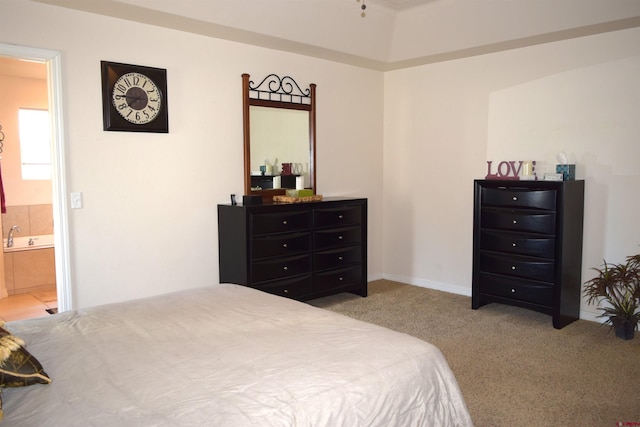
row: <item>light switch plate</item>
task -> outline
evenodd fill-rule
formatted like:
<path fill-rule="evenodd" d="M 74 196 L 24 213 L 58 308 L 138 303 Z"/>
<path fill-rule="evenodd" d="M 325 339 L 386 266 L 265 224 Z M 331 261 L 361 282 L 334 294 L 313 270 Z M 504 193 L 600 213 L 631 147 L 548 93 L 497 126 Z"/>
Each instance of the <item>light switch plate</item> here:
<path fill-rule="evenodd" d="M 83 207 L 82 204 L 82 193 L 80 192 L 72 192 L 71 195 L 71 208 L 74 209 L 78 209 Z"/>

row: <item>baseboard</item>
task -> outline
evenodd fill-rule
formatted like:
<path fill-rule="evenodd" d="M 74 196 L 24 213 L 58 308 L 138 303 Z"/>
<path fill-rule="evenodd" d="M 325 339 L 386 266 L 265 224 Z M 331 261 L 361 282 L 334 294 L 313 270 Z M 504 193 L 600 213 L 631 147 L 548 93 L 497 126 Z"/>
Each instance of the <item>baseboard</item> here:
<path fill-rule="evenodd" d="M 378 274 L 372 275 L 368 274 L 368 278 L 367 276 L 368 282 L 369 282 L 377 280 L 381 280 L 385 278 L 383 276 L 382 274 Z"/>
<path fill-rule="evenodd" d="M 600 314 L 582 310 L 580 312 L 580 319 L 582 320 L 586 320 L 598 323 L 602 323 L 602 319 L 597 317 Z"/>
<path fill-rule="evenodd" d="M 420 279 L 397 275 L 389 275 L 383 274 L 381 278 L 417 286 L 451 293 L 471 297 L 471 288 L 444 283 Z M 597 317 L 600 314 L 589 311 L 581 310 L 579 317 L 580 319 L 598 323 L 602 323 L 602 319 Z"/>
<path fill-rule="evenodd" d="M 383 275 L 384 279 L 405 283 L 412 285 L 456 294 L 471 297 L 471 288 L 467 288 L 462 286 L 453 285 L 445 283 L 413 278 L 403 276 L 389 275 Z"/>

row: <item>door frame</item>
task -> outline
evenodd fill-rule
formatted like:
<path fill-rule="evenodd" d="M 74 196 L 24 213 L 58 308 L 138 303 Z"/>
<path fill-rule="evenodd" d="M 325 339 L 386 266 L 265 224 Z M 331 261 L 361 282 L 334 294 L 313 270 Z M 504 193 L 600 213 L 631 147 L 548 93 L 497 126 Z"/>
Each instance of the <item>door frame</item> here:
<path fill-rule="evenodd" d="M 48 106 L 50 111 L 52 139 L 52 198 L 56 277 L 57 300 L 59 312 L 71 310 L 74 306 L 72 294 L 69 242 L 69 234 L 66 177 L 66 162 L 64 138 L 62 88 L 62 74 L 61 53 L 57 51 L 0 43 L 0 56 L 47 63 Z"/>

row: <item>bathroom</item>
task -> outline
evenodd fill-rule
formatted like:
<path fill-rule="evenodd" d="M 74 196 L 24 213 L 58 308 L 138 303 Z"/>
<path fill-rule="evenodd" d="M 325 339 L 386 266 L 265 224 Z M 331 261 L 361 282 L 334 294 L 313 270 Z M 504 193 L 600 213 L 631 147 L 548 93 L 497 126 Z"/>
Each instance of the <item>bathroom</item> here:
<path fill-rule="evenodd" d="M 55 312 L 57 307 L 55 259 L 50 149 L 48 120 L 47 116 L 48 100 L 47 73 L 46 64 L 0 57 L 0 96 L 3 101 L 0 106 L 0 188 L 3 192 L 1 223 L 3 238 L 3 255 L 0 259 L 0 320 L 9 321 L 23 318 L 44 316 Z M 26 144 L 30 141 L 43 141 L 44 148 Z"/>

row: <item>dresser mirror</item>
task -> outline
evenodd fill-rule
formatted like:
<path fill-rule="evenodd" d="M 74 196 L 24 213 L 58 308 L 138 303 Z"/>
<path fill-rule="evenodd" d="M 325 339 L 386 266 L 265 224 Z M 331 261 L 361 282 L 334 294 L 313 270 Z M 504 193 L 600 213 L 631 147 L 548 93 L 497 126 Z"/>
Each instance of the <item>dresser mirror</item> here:
<path fill-rule="evenodd" d="M 310 84 L 308 88 L 302 90 L 294 79 L 288 76 L 282 77 L 272 73 L 257 83 L 251 80 L 249 74 L 242 74 L 243 96 L 244 166 L 245 175 L 244 186 L 246 195 L 260 195 L 265 199 L 270 199 L 275 195 L 285 194 L 287 189 L 311 189 L 315 195 L 315 151 L 316 129 L 315 106 L 315 84 Z"/>

